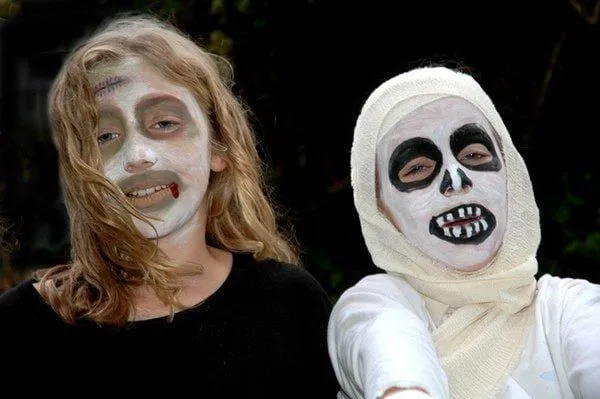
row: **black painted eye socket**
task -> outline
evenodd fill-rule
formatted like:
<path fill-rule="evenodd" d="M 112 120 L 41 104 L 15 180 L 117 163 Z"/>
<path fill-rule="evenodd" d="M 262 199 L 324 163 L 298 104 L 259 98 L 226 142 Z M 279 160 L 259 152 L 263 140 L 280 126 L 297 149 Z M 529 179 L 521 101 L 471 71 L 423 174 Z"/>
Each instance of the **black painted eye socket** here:
<path fill-rule="evenodd" d="M 502 167 L 501 162 L 495 150 L 492 140 L 485 130 L 475 123 L 466 124 L 455 130 L 450 137 L 450 145 L 452 152 L 458 161 L 464 166 L 469 169 L 479 171 L 499 171 Z"/>
<path fill-rule="evenodd" d="M 442 154 L 432 141 L 428 139 L 417 137 L 405 141 L 397 146 L 390 158 L 389 165 L 388 175 L 392 184 L 400 191 L 407 192 L 427 187 L 435 178 L 440 170 L 442 162 Z"/>

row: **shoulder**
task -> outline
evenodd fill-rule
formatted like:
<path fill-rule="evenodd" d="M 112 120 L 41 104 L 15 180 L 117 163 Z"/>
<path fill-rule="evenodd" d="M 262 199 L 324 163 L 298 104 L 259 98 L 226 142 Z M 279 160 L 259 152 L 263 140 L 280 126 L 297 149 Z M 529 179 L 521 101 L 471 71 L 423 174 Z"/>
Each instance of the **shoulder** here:
<path fill-rule="evenodd" d="M 363 278 L 352 287 L 344 292 L 343 297 L 353 296 L 376 297 L 382 300 L 390 300 L 408 304 L 421 305 L 423 300 L 419 293 L 401 276 L 390 273 L 376 273 L 378 274 L 369 275 Z"/>
<path fill-rule="evenodd" d="M 248 254 L 239 255 L 235 265 L 244 276 L 243 277 L 246 283 L 250 283 L 254 287 L 262 290 L 273 291 L 298 297 L 314 297 L 329 301 L 327 294 L 321 285 L 311 273 L 302 266 L 294 265 L 270 259 L 266 260 L 257 260 Z"/>
<path fill-rule="evenodd" d="M 45 303 L 33 285 L 34 280 L 26 280 L 0 295 L 0 327 L 0 335 L 8 335 L 15 334 L 15 338 L 22 338 L 22 334 L 28 334 L 34 325 L 38 325 L 41 320 L 45 319 Z"/>
<path fill-rule="evenodd" d="M 0 314 L 3 315 L 22 308 L 33 301 L 35 297 L 36 291 L 33 285 L 34 281 L 31 279 L 23 281 L 16 286 L 9 289 L 0 295 Z"/>
<path fill-rule="evenodd" d="M 538 279 L 537 305 L 540 310 L 546 314 L 559 314 L 561 323 L 566 324 L 572 320 L 586 316 L 598 318 L 600 314 L 600 285 L 592 283 L 584 279 L 564 278 L 553 276 L 547 274 Z"/>
<path fill-rule="evenodd" d="M 390 273 L 377 273 L 362 278 L 354 287 L 358 289 L 365 289 L 384 290 L 393 289 L 399 291 L 413 292 L 417 292 L 402 276 Z"/>
<path fill-rule="evenodd" d="M 600 285 L 592 283 L 583 279 L 567 278 L 563 278 L 545 274 L 538 280 L 537 285 L 538 290 L 537 297 L 538 304 L 553 304 L 575 302 L 584 302 L 594 298 L 600 298 Z"/>

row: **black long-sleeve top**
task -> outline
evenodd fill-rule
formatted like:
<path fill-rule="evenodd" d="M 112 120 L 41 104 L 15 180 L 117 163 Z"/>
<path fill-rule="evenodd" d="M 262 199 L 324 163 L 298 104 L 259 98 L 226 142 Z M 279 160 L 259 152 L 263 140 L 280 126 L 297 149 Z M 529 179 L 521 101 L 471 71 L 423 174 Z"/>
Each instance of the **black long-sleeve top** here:
<path fill-rule="evenodd" d="M 305 269 L 272 261 L 257 262 L 249 255 L 235 254 L 231 273 L 221 287 L 199 306 L 179 312 L 171 323 L 165 317 L 133 322 L 124 327 L 103 326 L 89 321 L 82 321 L 74 325 L 66 324 L 41 297 L 30 279 L 0 296 L 0 376 L 4 390 L 11 386 L 32 393 L 36 391 L 76 396 L 84 386 L 86 395 L 107 393 L 117 397 L 131 392 L 136 397 L 179 397 L 191 395 L 195 398 L 335 398 L 338 387 L 327 352 L 326 330 L 332 302 L 318 283 Z"/>

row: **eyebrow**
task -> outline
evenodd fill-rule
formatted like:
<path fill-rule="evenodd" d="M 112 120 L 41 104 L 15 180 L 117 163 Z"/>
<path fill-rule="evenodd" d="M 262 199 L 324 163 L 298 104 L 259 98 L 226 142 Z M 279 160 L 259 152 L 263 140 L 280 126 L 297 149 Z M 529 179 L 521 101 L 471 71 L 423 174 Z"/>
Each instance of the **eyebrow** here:
<path fill-rule="evenodd" d="M 176 96 L 171 94 L 163 93 L 152 93 L 142 97 L 136 102 L 135 107 L 137 115 L 141 115 L 144 111 L 159 106 L 163 104 L 171 104 L 171 105 L 179 108 L 181 113 L 182 111 L 185 117 L 191 118 L 191 114 L 189 109 L 185 102 Z"/>
<path fill-rule="evenodd" d="M 182 100 L 175 96 L 170 94 L 162 93 L 158 94 L 152 93 L 141 98 L 135 105 L 136 108 L 145 107 L 151 107 L 159 105 L 163 103 L 173 103 L 180 106 L 187 108 L 185 104 Z"/>
<path fill-rule="evenodd" d="M 123 76 L 113 76 L 108 78 L 94 86 L 95 97 L 101 97 L 110 93 L 116 90 L 117 88 L 130 82 L 130 78 Z"/>

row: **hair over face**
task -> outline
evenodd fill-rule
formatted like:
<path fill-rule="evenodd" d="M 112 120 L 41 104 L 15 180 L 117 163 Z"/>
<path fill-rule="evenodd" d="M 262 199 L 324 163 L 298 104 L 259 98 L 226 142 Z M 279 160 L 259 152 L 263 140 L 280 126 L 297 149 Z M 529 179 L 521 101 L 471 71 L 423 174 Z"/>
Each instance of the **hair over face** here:
<path fill-rule="evenodd" d="M 221 68 L 222 60 L 205 51 L 173 26 L 149 16 L 124 16 L 110 21 L 89 38 L 78 44 L 65 61 L 52 87 L 49 97 L 49 115 L 54 141 L 58 152 L 61 178 L 71 226 L 71 262 L 37 273 L 41 279 L 40 292 L 61 317 L 70 323 L 83 316 L 104 323 L 121 324 L 127 320 L 132 310 L 132 288 L 141 285 L 150 285 L 156 292 L 158 297 L 173 308 L 180 306 L 176 300 L 178 289 L 177 278 L 184 272 L 198 272 L 198 265 L 179 265 L 168 259 L 158 248 L 155 241 L 144 238 L 134 226 L 132 216 L 150 223 L 141 213 L 129 204 L 121 190 L 104 176 L 101 156 L 96 138 L 98 115 L 94 91 L 90 84 L 89 76 L 97 67 L 118 64 L 132 58 L 137 58 L 149 63 L 173 83 L 187 88 L 208 116 L 211 130 L 211 151 L 225 160 L 227 167 L 222 171 L 211 174 L 206 199 L 208 217 L 206 229 L 207 243 L 232 252 L 252 252 L 257 260 L 268 259 L 297 264 L 298 256 L 290 235 L 278 229 L 276 213 L 268 197 L 254 135 L 247 117 L 247 111 L 231 91 L 231 68 Z"/>

